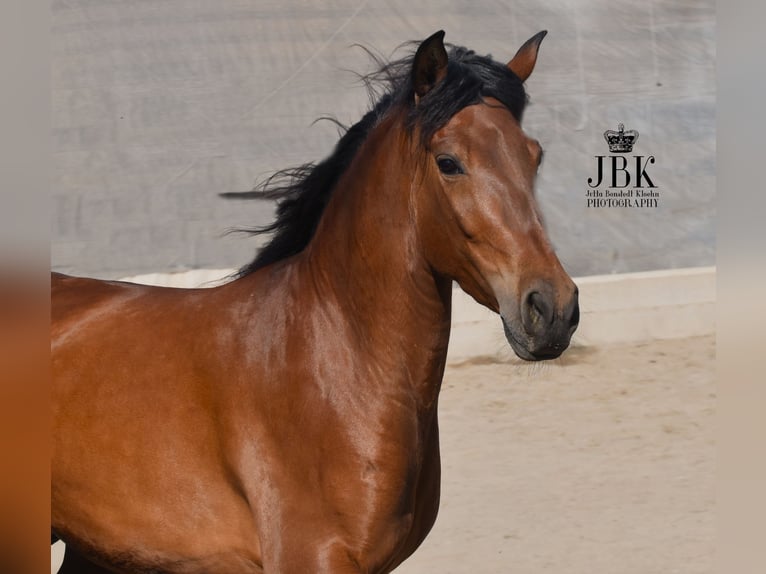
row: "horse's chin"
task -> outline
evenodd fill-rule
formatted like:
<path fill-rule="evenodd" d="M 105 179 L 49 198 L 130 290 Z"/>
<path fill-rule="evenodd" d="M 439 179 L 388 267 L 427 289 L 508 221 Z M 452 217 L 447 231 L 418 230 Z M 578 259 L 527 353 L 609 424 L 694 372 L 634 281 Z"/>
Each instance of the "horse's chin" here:
<path fill-rule="evenodd" d="M 558 345 L 554 348 L 548 347 L 541 351 L 534 350 L 534 343 L 529 336 L 525 334 L 521 326 L 501 315 L 502 322 L 506 338 L 509 344 L 517 356 L 523 360 L 532 362 L 555 359 L 559 357 L 568 346 L 568 342 L 562 345 Z"/>

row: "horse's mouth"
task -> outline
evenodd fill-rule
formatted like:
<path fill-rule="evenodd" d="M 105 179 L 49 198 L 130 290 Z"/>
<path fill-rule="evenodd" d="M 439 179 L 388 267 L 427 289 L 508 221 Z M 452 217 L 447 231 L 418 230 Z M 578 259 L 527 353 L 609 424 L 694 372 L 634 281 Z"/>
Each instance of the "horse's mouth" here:
<path fill-rule="evenodd" d="M 529 336 L 517 336 L 516 331 L 505 318 L 501 316 L 504 332 L 507 340 L 513 350 L 518 357 L 526 361 L 539 361 L 555 359 L 559 357 L 569 345 L 569 338 L 536 346 Z"/>

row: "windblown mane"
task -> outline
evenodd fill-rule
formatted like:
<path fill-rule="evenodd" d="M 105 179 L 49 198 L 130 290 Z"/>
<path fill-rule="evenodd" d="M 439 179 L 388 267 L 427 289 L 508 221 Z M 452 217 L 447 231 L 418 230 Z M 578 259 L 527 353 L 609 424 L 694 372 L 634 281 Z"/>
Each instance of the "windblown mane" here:
<path fill-rule="evenodd" d="M 449 46 L 449 60 L 446 78 L 416 104 L 411 76 L 414 54 L 386 64 L 376 59 L 379 70 L 363 78 L 373 98 L 373 108 L 343 134 L 331 155 L 318 164 L 312 163 L 278 172 L 250 192 L 222 194 L 227 197 L 277 200 L 277 217 L 272 224 L 246 231 L 251 234 L 273 234 L 271 240 L 259 250 L 254 260 L 240 269 L 237 275 L 242 277 L 266 266 L 301 252 L 312 238 L 337 182 L 350 164 L 369 133 L 390 110 L 403 108 L 407 110 L 407 130 L 411 135 L 418 127 L 422 145 L 426 146 L 433 135 L 464 107 L 475 104 L 488 97 L 498 99 L 520 122 L 527 99 L 521 80 L 505 65 L 492 60 L 490 56 L 480 56 L 463 47 Z"/>

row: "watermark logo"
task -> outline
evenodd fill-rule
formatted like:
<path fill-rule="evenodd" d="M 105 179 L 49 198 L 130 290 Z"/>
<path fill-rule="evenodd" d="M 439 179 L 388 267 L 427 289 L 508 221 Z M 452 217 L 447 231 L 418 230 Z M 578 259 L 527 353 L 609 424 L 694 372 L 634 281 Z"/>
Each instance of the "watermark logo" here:
<path fill-rule="evenodd" d="M 636 130 L 625 130 L 624 124 L 620 123 L 617 131 L 611 130 L 604 131 L 604 138 L 608 146 L 610 155 L 596 155 L 596 176 L 587 178 L 588 187 L 586 193 L 586 207 L 591 208 L 613 208 L 654 209 L 659 206 L 660 197 L 659 190 L 649 173 L 649 168 L 657 161 L 653 155 L 629 155 L 638 140 L 639 134 Z"/>
<path fill-rule="evenodd" d="M 630 130 L 626 132 L 624 128 L 624 124 L 620 123 L 618 125 L 618 131 L 608 130 L 604 132 L 604 137 L 609 147 L 609 151 L 612 153 L 628 153 L 632 151 L 633 146 L 638 139 L 639 133 L 635 130 Z"/>

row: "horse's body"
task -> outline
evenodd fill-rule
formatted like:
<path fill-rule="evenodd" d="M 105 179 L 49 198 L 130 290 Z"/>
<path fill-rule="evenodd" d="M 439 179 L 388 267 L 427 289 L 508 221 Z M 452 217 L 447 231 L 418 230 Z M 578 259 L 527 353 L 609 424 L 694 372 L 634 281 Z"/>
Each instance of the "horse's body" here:
<path fill-rule="evenodd" d="M 392 105 L 372 124 L 337 181 L 309 242 L 286 256 L 219 287 L 201 290 L 170 289 L 53 275 L 54 453 L 52 467 L 53 531 L 68 544 L 63 572 L 291 573 L 389 572 L 416 549 L 433 525 L 438 508 L 440 475 L 437 406 L 449 335 L 452 279 L 480 302 L 501 313 L 509 342 L 521 357 L 532 360 L 559 356 L 577 323 L 576 290 L 545 239 L 531 192 L 540 146 L 525 137 L 509 108 L 491 97 L 461 107 L 422 141 L 423 128 L 408 126 L 408 115 L 449 79 L 441 34 L 424 42 L 412 62 L 411 106 Z M 521 82 L 530 74 L 542 34 L 527 43 L 508 66 Z"/>

